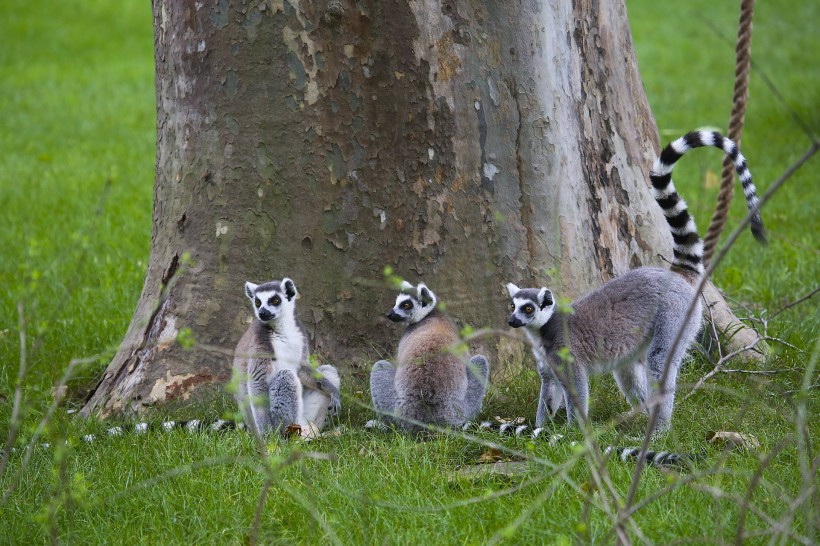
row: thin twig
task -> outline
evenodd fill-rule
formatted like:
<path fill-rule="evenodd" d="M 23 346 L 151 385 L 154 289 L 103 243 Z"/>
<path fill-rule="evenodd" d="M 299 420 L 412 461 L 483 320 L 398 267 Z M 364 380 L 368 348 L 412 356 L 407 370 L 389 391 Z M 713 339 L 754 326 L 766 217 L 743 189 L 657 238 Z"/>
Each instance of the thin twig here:
<path fill-rule="evenodd" d="M 738 516 L 738 521 L 735 542 L 739 545 L 743 543 L 745 521 L 752 495 L 762 478 L 764 472 L 780 451 L 794 439 L 787 435 L 767 454 L 763 458 L 754 474 L 746 491 L 743 501 L 740 505 L 740 512 Z"/>
<path fill-rule="evenodd" d="M 24 308 L 22 302 L 18 302 L 17 306 L 18 314 L 20 349 L 20 353 L 18 374 L 14 397 L 13 407 L 9 430 L 9 434 L 0 461 L 0 478 L 3 477 L 10 454 L 11 449 L 17 438 L 21 424 L 21 419 L 20 415 L 22 399 L 22 391 L 23 383 L 26 373 L 26 325 L 24 313 Z"/>
<path fill-rule="evenodd" d="M 811 292 L 804 296 L 794 301 L 787 304 L 770 316 L 770 320 L 783 312 L 811 298 L 819 291 L 820 291 L 820 287 L 815 287 Z"/>
<path fill-rule="evenodd" d="M 259 526 L 268 492 L 273 482 L 273 476 L 269 475 L 266 479 L 262 488 L 258 501 L 254 519 L 252 523 L 251 530 L 248 539 L 249 546 L 255 546 L 257 542 Z"/>

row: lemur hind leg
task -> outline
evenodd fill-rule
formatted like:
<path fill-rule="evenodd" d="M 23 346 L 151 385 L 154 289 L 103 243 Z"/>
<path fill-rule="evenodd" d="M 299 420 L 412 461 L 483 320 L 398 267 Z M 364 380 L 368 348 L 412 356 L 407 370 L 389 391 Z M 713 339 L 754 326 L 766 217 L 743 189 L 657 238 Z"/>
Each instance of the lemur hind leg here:
<path fill-rule="evenodd" d="M 472 357 L 467 365 L 467 374 L 468 382 L 463 411 L 465 420 L 472 420 L 481 411 L 488 384 L 489 374 L 489 361 L 482 355 L 476 355 Z"/>
<path fill-rule="evenodd" d="M 548 419 L 552 418 L 564 403 L 564 392 L 561 384 L 550 369 L 548 365 L 539 365 L 537 370 L 541 379 L 541 387 L 537 411 L 535 424 L 537 428 L 544 426 Z"/>
<path fill-rule="evenodd" d="M 237 371 L 233 372 L 243 375 L 239 379 L 239 385 L 237 395 L 240 410 L 244 413 L 246 423 L 259 435 L 266 434 L 271 428 L 271 419 L 269 409 L 269 392 L 267 380 L 267 374 L 271 364 L 269 360 L 253 358 L 247 361 L 247 371 L 241 372 Z"/>
<path fill-rule="evenodd" d="M 304 420 L 309 423 L 313 423 L 320 431 L 323 427 L 327 417 L 337 415 L 339 410 L 338 403 L 333 397 L 325 392 L 330 389 L 318 390 L 303 389 L 303 406 Z M 322 365 L 315 370 L 322 376 L 322 380 L 328 382 L 337 392 L 340 385 L 340 379 L 336 368 L 331 365 Z"/>
<path fill-rule="evenodd" d="M 564 366 L 556 375 L 562 384 L 564 397 L 566 403 L 567 415 L 567 422 L 570 423 L 577 421 L 581 423 L 586 421 L 588 415 L 589 395 L 589 379 L 587 370 L 584 365 L 576 363 L 570 366 Z"/>
<path fill-rule="evenodd" d="M 653 340 L 650 345 L 647 360 L 651 384 L 652 395 L 658 395 L 662 390 L 664 397 L 656 402 L 659 406 L 657 430 L 663 431 L 670 428 L 674 404 L 678 372 L 688 349 L 695 337 L 700 326 L 700 318 L 701 314 L 700 305 L 696 306 L 688 323 L 684 324 L 684 305 L 688 305 L 688 300 L 683 300 L 677 309 L 673 308 L 667 311 L 658 322 Z M 669 368 L 664 384 L 660 385 L 664 369 L 668 364 Z M 669 355 L 680 330 L 681 334 L 673 355 Z"/>
<path fill-rule="evenodd" d="M 394 383 L 396 370 L 391 363 L 385 360 L 380 360 L 374 364 L 371 372 L 370 381 L 370 385 L 372 404 L 376 412 L 380 414 L 380 420 L 387 422 L 393 421 L 388 416 L 394 414 L 396 407 L 397 396 Z"/>
<path fill-rule="evenodd" d="M 632 407 L 643 407 L 647 397 L 647 373 L 645 356 L 633 362 L 623 362 L 616 366 L 612 373 L 619 388 Z"/>
<path fill-rule="evenodd" d="M 283 433 L 287 427 L 295 423 L 303 425 L 303 412 L 302 385 L 294 371 L 287 369 L 276 372 L 271 380 L 269 391 L 271 429 Z"/>

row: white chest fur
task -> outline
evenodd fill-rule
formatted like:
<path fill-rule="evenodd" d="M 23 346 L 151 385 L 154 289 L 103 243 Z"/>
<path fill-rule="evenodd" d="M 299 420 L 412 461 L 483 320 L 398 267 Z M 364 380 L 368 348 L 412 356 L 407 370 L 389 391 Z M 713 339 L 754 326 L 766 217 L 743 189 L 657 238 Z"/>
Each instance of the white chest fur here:
<path fill-rule="evenodd" d="M 276 367 L 278 370 L 285 369 L 297 370 L 302 362 L 303 358 L 303 342 L 300 336 L 285 336 L 273 334 L 271 338 L 276 362 Z"/>
<path fill-rule="evenodd" d="M 533 333 L 528 329 L 524 328 L 525 334 L 531 346 L 532 350 L 538 369 L 541 370 L 549 367 L 548 365 L 545 352 L 539 336 Z"/>
<path fill-rule="evenodd" d="M 275 366 L 276 370 L 289 369 L 296 372 L 307 356 L 303 354 L 305 349 L 304 338 L 301 330 L 293 320 L 284 320 L 271 334 L 271 343 L 274 351 L 275 361 Z"/>

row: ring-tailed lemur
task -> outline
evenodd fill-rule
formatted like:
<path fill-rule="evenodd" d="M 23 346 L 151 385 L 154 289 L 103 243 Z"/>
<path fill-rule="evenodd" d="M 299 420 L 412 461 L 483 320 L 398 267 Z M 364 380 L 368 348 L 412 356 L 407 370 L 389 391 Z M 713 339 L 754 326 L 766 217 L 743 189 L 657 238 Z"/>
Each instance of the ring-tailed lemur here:
<path fill-rule="evenodd" d="M 299 424 L 303 435 L 314 435 L 321 429 L 328 414 L 335 415 L 340 411 L 339 375 L 332 365 L 323 365 L 315 369 L 310 365 L 307 334 L 296 313 L 295 302 L 298 296 L 294 282 L 287 277 L 280 280 L 258 285 L 246 281 L 244 291 L 253 304 L 255 318 L 237 345 L 233 366 L 239 384 L 236 397 L 247 424 L 253 430 L 261 434 L 278 430 L 283 433 L 290 424 Z"/>
<path fill-rule="evenodd" d="M 658 429 L 668 428 L 671 420 L 678 368 L 700 325 L 701 310 L 699 300 L 690 318 L 686 318 L 687 307 L 696 296 L 695 289 L 703 272 L 703 246 L 685 202 L 677 193 L 671 179 L 673 164 L 689 150 L 703 146 L 714 146 L 724 151 L 733 161 L 744 190 L 749 211 L 756 210 L 758 202 L 755 187 L 745 159 L 734 142 L 715 132 L 691 132 L 668 145 L 655 162 L 650 174 L 654 197 L 663 210 L 674 239 L 674 257 L 671 271 L 655 267 L 641 267 L 613 280 L 572 304 L 567 312 L 556 312 L 552 291 L 546 288 L 522 289 L 510 282 L 507 286 L 512 310 L 508 323 L 515 328 L 524 327 L 532 346 L 542 383 L 535 426 L 542 427 L 549 412 L 553 414 L 565 403 L 569 420 L 586 418 L 588 406 L 588 373 L 608 365 L 620 389 L 630 403 L 644 405 L 649 392 L 658 394 L 666 361 L 670 367 L 662 392 L 666 394 L 660 402 Z M 760 242 L 766 242 L 762 220 L 757 210 L 751 224 L 752 233 Z M 669 355 L 679 331 L 681 336 L 674 353 Z"/>
<path fill-rule="evenodd" d="M 459 334 L 450 319 L 436 308 L 437 297 L 423 282 L 416 287 L 405 281 L 393 307 L 387 316 L 392 322 L 406 322 L 408 325 L 399 343 L 396 366 L 385 360 L 377 362 L 372 369 L 370 382 L 373 407 L 385 421 L 394 422 L 403 429 L 418 432 L 422 428 L 417 422 L 454 428 L 475 417 L 481 410 L 489 376 L 489 361 L 482 355 L 473 356 L 467 364 L 453 352 L 454 346 L 460 342 Z"/>

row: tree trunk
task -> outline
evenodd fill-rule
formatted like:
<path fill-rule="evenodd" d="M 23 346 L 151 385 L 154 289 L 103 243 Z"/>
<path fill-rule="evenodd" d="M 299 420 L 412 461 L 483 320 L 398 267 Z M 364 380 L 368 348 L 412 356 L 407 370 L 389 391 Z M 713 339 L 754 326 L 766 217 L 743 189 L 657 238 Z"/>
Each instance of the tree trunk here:
<path fill-rule="evenodd" d="M 230 354 L 252 315 L 242 284 L 292 276 L 302 296 L 297 307 L 313 339 L 314 351 L 336 364 L 367 366 L 395 345 L 400 334 L 382 318 L 394 295 L 382 282 L 385 265 L 412 281 L 423 279 L 439 294 L 450 314 L 473 326 L 503 326 L 508 307 L 503 282 L 548 284 L 570 299 L 638 265 L 662 262 L 660 255 L 671 255 L 671 236 L 648 188 L 646 173 L 659 149 L 656 128 L 640 81 L 623 0 L 560 2 L 525 1 L 349 0 L 290 0 L 191 2 L 184 0 L 154 0 L 158 141 L 151 257 L 142 295 L 122 346 L 84 408 L 84 414 L 133 411 L 175 399 L 186 399 L 202 385 L 224 383 L 230 375 Z M 190 328 L 197 344 L 187 351 L 174 341 L 181 328 Z M 177 276 L 184 253 L 190 253 L 191 266 Z M 484 340 L 494 350 L 502 341 Z"/>

